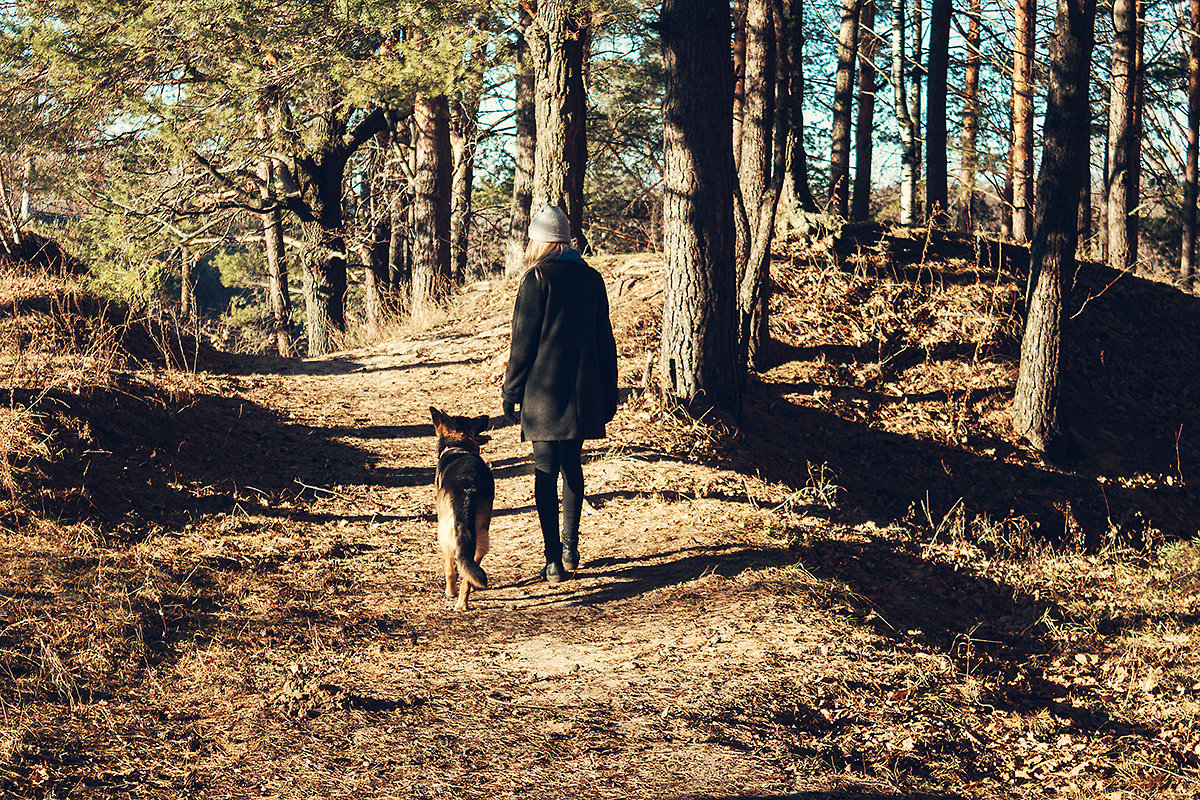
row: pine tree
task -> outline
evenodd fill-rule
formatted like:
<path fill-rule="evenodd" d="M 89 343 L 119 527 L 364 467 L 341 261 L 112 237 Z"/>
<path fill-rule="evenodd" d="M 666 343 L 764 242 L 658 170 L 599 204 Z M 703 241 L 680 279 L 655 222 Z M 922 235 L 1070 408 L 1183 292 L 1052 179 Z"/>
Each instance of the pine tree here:
<path fill-rule="evenodd" d="M 558 205 L 567 212 L 577 249 L 584 250 L 587 242 L 583 230 L 583 192 L 587 153 L 585 120 L 587 101 L 584 83 L 584 73 L 591 31 L 591 14 L 569 0 L 538 0 L 526 34 L 535 77 L 535 94 L 536 144 L 531 209 L 537 209 L 546 204 Z"/>
<path fill-rule="evenodd" d="M 926 146 L 926 218 L 944 223 L 948 217 L 949 200 L 948 179 L 948 109 L 947 104 L 950 32 L 952 17 L 952 0 L 933 0 L 931 7 L 928 67 Z"/>
<path fill-rule="evenodd" d="M 1028 242 L 1034 204 L 1033 189 L 1033 162 L 1034 101 L 1033 65 L 1035 58 L 1035 46 L 1036 0 L 1018 0 L 1015 6 L 1016 40 L 1013 50 L 1013 106 L 1012 117 L 1013 137 L 1011 155 L 1012 183 L 1012 237 L 1018 242 Z"/>
<path fill-rule="evenodd" d="M 730 413 L 739 415 L 744 372 L 737 351 L 737 310 L 735 304 L 734 222 L 731 204 L 735 180 L 732 141 L 733 72 L 728 36 L 731 24 L 728 0 L 663 0 L 660 27 L 667 84 L 663 104 L 664 128 L 664 254 L 667 268 L 659 372 L 659 385 L 668 396 L 690 401 L 700 397 Z"/>
<path fill-rule="evenodd" d="M 844 218 L 849 215 L 851 138 L 855 66 L 859 43 L 859 16 L 862 0 L 842 0 L 840 24 L 837 51 L 837 67 L 831 125 L 832 142 L 831 146 L 829 195 L 832 211 Z"/>
<path fill-rule="evenodd" d="M 1060 406 L 1064 315 L 1076 260 L 1078 203 L 1088 167 L 1089 102 L 1088 97 L 1090 59 L 1094 41 L 1095 0 L 1058 0 L 1055 31 L 1048 62 L 1050 77 L 1038 187 L 1039 204 L 1030 249 L 1030 272 L 1026 319 L 1013 407 L 1013 428 L 1038 451 L 1057 457 L 1064 443 Z"/>
<path fill-rule="evenodd" d="M 141 127 L 125 141 L 137 144 L 144 190 L 128 201 L 140 215 L 203 216 L 236 209 L 265 214 L 281 208 L 299 228 L 310 353 L 325 352 L 344 323 L 347 286 L 347 221 L 343 215 L 347 166 L 357 151 L 409 110 L 417 91 L 437 97 L 462 67 L 457 46 L 474 13 L 470 3 L 438 4 L 369 0 L 346 7 L 328 0 L 307 3 L 203 0 L 183 5 L 162 0 L 116 5 L 92 0 L 48 0 L 16 24 L 27 38 L 33 59 L 54 84 L 48 92 L 64 103 L 86 96 L 109 132 Z M 267 139 L 258 135 L 256 106 L 267 88 L 277 96 L 285 117 Z M 421 52 L 410 49 L 406 34 L 425 18 L 437 19 L 440 48 Z M 264 195 L 263 160 L 269 159 L 276 195 Z M 55 25 L 40 24 L 45 17 L 57 20 Z M 158 174 L 146 175 L 156 163 Z"/>
<path fill-rule="evenodd" d="M 1192 290 L 1197 274 L 1196 260 L 1197 236 L 1197 208 L 1200 180 L 1200 0 L 1189 0 L 1189 15 L 1191 28 L 1186 37 L 1187 46 L 1188 114 L 1182 218 L 1182 236 L 1180 278 L 1183 285 L 1187 290 Z"/>

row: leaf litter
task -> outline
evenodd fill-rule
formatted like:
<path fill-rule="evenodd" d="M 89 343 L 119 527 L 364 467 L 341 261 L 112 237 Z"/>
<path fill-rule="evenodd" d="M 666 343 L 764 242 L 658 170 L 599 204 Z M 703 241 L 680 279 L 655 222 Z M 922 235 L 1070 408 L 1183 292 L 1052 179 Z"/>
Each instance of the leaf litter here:
<path fill-rule="evenodd" d="M 182 374 L 175 363 L 104 363 L 100 390 L 66 382 L 38 398 L 30 375 L 50 374 L 36 353 L 71 314 L 6 341 L 4 556 L 0 587 L 0 783 L 8 796 L 203 797 L 719 797 L 752 796 L 1193 797 L 1200 771 L 1196 466 L 1196 301 L 1163 286 L 1089 266 L 1078 276 L 1065 397 L 1077 451 L 1071 464 L 1044 465 L 1013 437 L 1006 416 L 1015 376 L 1023 264 L 1019 250 L 938 234 L 865 229 L 818 241 L 791 240 L 775 260 L 771 365 L 748 383 L 743 423 L 664 405 L 645 381 L 661 320 L 662 262 L 650 256 L 595 259 L 609 281 L 626 396 L 607 440 L 588 442 L 581 572 L 554 588 L 535 580 L 541 565 L 528 448 L 497 413 L 514 285 L 498 280 L 462 293 L 444 322 L 367 348 L 298 361 L 228 356 Z M 455 614 L 440 593 L 432 507 L 433 442 L 427 406 L 493 416 L 495 439 L 485 452 L 499 480 L 489 585 L 471 614 Z M 16 329 L 42 305 L 14 299 L 6 324 Z"/>

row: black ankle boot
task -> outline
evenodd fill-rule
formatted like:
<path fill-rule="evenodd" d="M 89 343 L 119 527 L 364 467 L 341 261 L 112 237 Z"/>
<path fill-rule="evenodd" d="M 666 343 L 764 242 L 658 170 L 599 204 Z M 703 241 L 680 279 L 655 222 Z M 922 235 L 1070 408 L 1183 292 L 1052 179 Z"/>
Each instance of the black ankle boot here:
<path fill-rule="evenodd" d="M 549 561 L 541 571 L 541 576 L 548 584 L 557 584 L 567 578 L 560 561 Z"/>
<path fill-rule="evenodd" d="M 563 532 L 561 541 L 562 547 L 562 557 L 561 561 L 563 568 L 569 572 L 573 572 L 577 570 L 579 566 L 578 541 L 578 531 L 571 533 Z"/>

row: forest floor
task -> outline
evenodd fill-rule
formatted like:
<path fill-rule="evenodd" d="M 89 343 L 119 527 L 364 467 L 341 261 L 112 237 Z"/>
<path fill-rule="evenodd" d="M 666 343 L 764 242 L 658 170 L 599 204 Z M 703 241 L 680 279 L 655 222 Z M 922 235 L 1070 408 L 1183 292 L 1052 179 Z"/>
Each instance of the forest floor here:
<path fill-rule="evenodd" d="M 1064 464 L 1043 465 L 1013 439 L 1006 416 L 1015 378 L 1020 269 L 1002 249 L 888 237 L 794 247 L 778 257 L 771 364 L 749 381 L 741 425 L 669 410 L 639 388 L 659 325 L 663 267 L 653 256 L 594 259 L 609 281 L 625 396 L 607 437 L 584 448 L 587 497 L 578 574 L 555 587 L 543 583 L 529 448 L 498 412 L 514 283 L 471 285 L 437 324 L 361 349 L 301 360 L 205 353 L 159 332 L 136 336 L 88 293 L 29 276 L 8 280 L 0 302 L 0 344 L 10 401 L 0 406 L 0 795 L 17 797 L 384 798 L 721 798 L 1194 797 L 1200 790 L 1200 554 L 1198 301 L 1167 287 L 1093 269 L 1079 277 L 1066 397 L 1074 446 Z M 431 404 L 453 414 L 491 414 L 494 440 L 483 450 L 498 479 L 488 585 L 462 614 L 443 595 L 435 539 Z M 95 332 L 126 338 L 127 364 L 106 359 Z"/>

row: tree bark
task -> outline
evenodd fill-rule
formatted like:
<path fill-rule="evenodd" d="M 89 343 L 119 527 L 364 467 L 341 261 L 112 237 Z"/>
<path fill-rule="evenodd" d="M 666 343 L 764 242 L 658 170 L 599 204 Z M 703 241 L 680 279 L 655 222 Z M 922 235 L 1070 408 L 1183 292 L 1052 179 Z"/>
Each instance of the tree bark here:
<path fill-rule="evenodd" d="M 392 301 L 397 308 L 411 307 L 412 259 L 412 249 L 408 234 L 410 229 L 409 220 L 410 215 L 411 191 L 406 187 L 402 187 L 392 198 L 389 209 L 389 223 L 390 235 L 388 257 L 388 283 Z"/>
<path fill-rule="evenodd" d="M 274 164 L 270 157 L 263 157 L 259 165 L 259 176 L 262 184 L 260 195 L 265 205 L 271 207 L 260 216 L 264 237 L 264 254 L 267 265 L 268 281 L 268 303 L 271 315 L 273 338 L 276 350 L 281 357 L 289 357 L 295 353 L 292 338 L 292 305 L 289 291 L 283 234 L 282 212 L 276 204 L 275 171 Z M 271 109 L 265 101 L 259 112 L 257 132 L 262 145 L 265 151 L 270 140 Z"/>
<path fill-rule="evenodd" d="M 909 108 L 907 73 L 906 69 L 907 57 L 905 49 L 906 27 L 906 0 L 893 0 L 892 53 L 891 82 L 895 98 L 894 104 L 901 149 L 900 204 L 900 225 L 911 226 L 916 224 L 917 172 L 919 153 L 915 127 Z"/>
<path fill-rule="evenodd" d="M 1089 135 L 1087 162 L 1087 168 L 1081 185 L 1077 226 L 1077 233 L 1080 243 L 1079 248 L 1084 258 L 1090 258 L 1090 244 L 1093 231 L 1092 208 L 1092 196 L 1090 160 L 1091 141 Z"/>
<path fill-rule="evenodd" d="M 849 216 L 850 176 L 850 156 L 855 68 L 859 38 L 858 32 L 860 7 L 863 0 L 842 0 L 837 52 L 837 63 L 831 125 L 832 140 L 830 161 L 829 188 L 830 209 L 844 219 Z"/>
<path fill-rule="evenodd" d="M 741 70 L 738 72 L 738 57 L 735 50 L 735 114 L 740 105 L 741 120 L 735 118 L 733 129 L 737 137 L 733 143 L 738 192 L 741 210 L 737 215 L 735 227 L 735 259 L 739 266 L 739 283 L 749 294 L 744 298 L 739 297 L 739 313 L 751 332 L 757 332 L 760 317 L 756 283 L 759 271 L 750 261 L 750 253 L 756 233 L 756 225 L 747 220 L 756 220 L 770 175 L 771 107 L 774 101 L 772 30 L 769 15 L 769 0 L 739 0 L 735 5 L 735 13 L 741 13 L 742 18 L 737 26 L 741 40 Z M 755 333 L 748 333 L 751 340 L 755 340 Z M 739 105 L 736 97 L 741 94 Z"/>
<path fill-rule="evenodd" d="M 365 326 L 369 336 L 374 337 L 379 334 L 387 317 L 388 297 L 390 291 L 388 259 L 391 234 L 390 227 L 390 215 L 385 215 L 369 228 L 361 254 L 364 269 L 363 292 L 364 318 Z"/>
<path fill-rule="evenodd" d="M 865 220 L 870 214 L 870 205 L 872 186 L 872 176 L 874 113 L 876 94 L 876 68 L 874 62 L 878 48 L 878 38 L 874 30 L 876 11 L 876 0 L 863 0 L 859 15 L 859 70 L 857 118 L 855 125 L 855 173 L 850 218 L 854 220 Z"/>
<path fill-rule="evenodd" d="M 1028 242 L 1033 208 L 1033 144 L 1034 102 L 1033 71 L 1035 39 L 1034 34 L 1036 11 L 1036 0 L 1018 0 L 1015 7 L 1016 37 L 1013 50 L 1013 132 L 1012 157 L 1013 183 L 1013 210 L 1012 237 L 1016 242 Z"/>
<path fill-rule="evenodd" d="M 1145 38 L 1145 0 L 1136 0 L 1135 5 L 1136 30 L 1134 67 L 1132 76 L 1131 128 L 1129 163 L 1129 186 L 1127 192 L 1129 211 L 1126 217 L 1127 232 L 1126 239 L 1129 244 L 1129 261 L 1136 271 L 1139 262 L 1140 202 L 1140 193 L 1142 169 L 1141 158 L 1144 123 L 1143 119 L 1145 84 L 1144 46 Z"/>
<path fill-rule="evenodd" d="M 734 193 L 734 164 L 732 148 L 732 115 L 733 73 L 728 42 L 730 15 L 728 0 L 664 0 L 660 20 L 666 88 L 663 102 L 665 179 L 664 218 L 664 253 L 667 269 L 658 383 L 665 394 L 689 402 L 700 396 L 734 416 L 740 415 L 744 373 L 737 351 L 736 269 L 734 259 L 734 217 L 729 199 Z"/>
<path fill-rule="evenodd" d="M 486 56 L 486 38 L 482 34 L 474 45 L 466 62 L 466 75 L 451 106 L 451 122 L 450 129 L 453 170 L 451 197 L 451 267 L 454 280 L 460 283 L 466 281 L 469 236 L 473 210 L 473 184 L 475 160 L 479 134 L 479 112 L 482 93 L 482 73 Z"/>
<path fill-rule="evenodd" d="M 909 60 L 911 82 L 909 94 L 910 102 L 909 115 L 912 121 L 915 149 L 913 166 L 914 198 L 914 220 L 920 215 L 919 192 L 923 167 L 922 160 L 924 137 L 922 121 L 924 72 L 923 66 L 923 0 L 916 0 L 911 7 L 912 43 Z"/>
<path fill-rule="evenodd" d="M 378 135 L 370 152 L 364 176 L 366 187 L 362 201 L 366 209 L 366 235 L 359 252 L 364 268 L 363 292 L 364 321 L 369 336 L 374 337 L 379 334 L 388 315 L 391 285 L 389 260 L 391 236 L 390 198 L 387 191 L 387 153 L 390 148 L 390 137 L 386 131 Z"/>
<path fill-rule="evenodd" d="M 952 0 L 931 0 L 926 109 L 926 213 L 927 218 L 942 225 L 948 223 L 949 198 L 948 175 L 948 112 L 947 103 L 950 31 L 952 18 Z"/>
<path fill-rule="evenodd" d="M 345 239 L 342 230 L 340 170 L 337 184 L 326 182 L 323 192 L 337 197 L 326 197 L 321 205 L 314 207 L 315 217 L 300 222 L 303 245 L 300 261 L 303 273 L 309 356 L 329 353 L 335 345 L 336 334 L 345 330 L 345 300 L 347 292 L 347 268 Z"/>
<path fill-rule="evenodd" d="M 583 213 L 583 186 L 587 157 L 585 122 L 586 102 L 584 71 L 590 33 L 590 18 L 577 10 L 575 4 L 566 0 L 540 0 L 527 34 L 535 77 L 536 146 L 531 209 L 539 209 L 546 204 L 554 204 L 563 208 L 570 220 L 574 242 L 578 250 L 586 250 L 587 241 L 582 229 Z"/>
<path fill-rule="evenodd" d="M 535 79 L 525 32 L 532 22 L 532 16 L 523 4 L 521 10 L 521 32 L 516 53 L 516 72 L 514 84 L 515 99 L 514 118 L 515 127 L 513 192 L 510 207 L 510 222 L 505 258 L 505 276 L 512 277 L 520 274 L 523 268 L 528 226 L 530 222 L 535 158 L 535 135 L 536 131 L 534 91 Z"/>
<path fill-rule="evenodd" d="M 1193 290 L 1196 278 L 1197 209 L 1200 181 L 1200 0 L 1190 0 L 1189 7 L 1191 28 L 1187 36 L 1188 92 L 1187 140 L 1182 213 L 1182 237 L 1180 277 L 1182 286 L 1189 291 Z"/>
<path fill-rule="evenodd" d="M 1001 235 L 1006 238 L 1015 238 L 1013 233 L 1014 227 L 1014 200 L 1014 175 L 1012 149 L 1010 145 L 1009 156 L 1006 160 L 1004 181 L 1002 193 L 1002 201 L 1000 205 L 1000 221 Z M 1010 126 L 1010 140 L 1014 140 L 1015 128 Z"/>
<path fill-rule="evenodd" d="M 747 0 L 733 0 L 733 59 L 734 81 L 732 108 L 732 139 L 735 169 L 740 171 L 741 165 L 742 142 L 745 108 L 746 86 L 747 12 Z"/>
<path fill-rule="evenodd" d="M 786 145 L 789 126 L 787 83 L 784 73 L 787 57 L 780 58 L 776 50 L 780 40 L 775 25 L 782 26 L 783 14 L 770 0 L 748 0 L 746 30 L 745 119 L 742 128 L 742 156 L 739 172 L 739 181 L 742 212 L 737 214 L 735 258 L 740 266 L 738 303 L 739 319 L 739 354 L 750 368 L 763 366 L 769 340 L 770 254 L 776 211 L 786 169 Z"/>
<path fill-rule="evenodd" d="M 1132 200 L 1130 196 L 1134 127 L 1134 83 L 1136 76 L 1136 41 L 1137 29 L 1135 0 L 1114 0 L 1112 8 L 1113 38 L 1110 78 L 1110 94 L 1107 154 L 1108 170 L 1106 175 L 1107 245 L 1107 261 L 1111 268 L 1124 271 L 1133 267 L 1134 247 L 1129 238 L 1130 231 L 1129 218 Z"/>
<path fill-rule="evenodd" d="M 790 86 L 789 95 L 791 112 L 787 145 L 788 159 L 788 178 L 795 201 L 802 210 L 813 214 L 819 210 L 811 189 L 804 133 L 805 129 L 804 105 L 805 95 L 804 66 L 805 40 L 803 13 L 803 0 L 793 0 L 788 19 L 790 64 L 789 82 Z"/>
<path fill-rule="evenodd" d="M 292 190 L 285 199 L 289 209 L 298 216 L 303 244 L 299 260 L 303 270 L 309 355 L 328 353 L 335 333 L 345 329 L 345 302 L 347 291 L 347 259 L 342 209 L 345 166 L 350 156 L 386 126 L 386 119 L 382 109 L 376 109 L 359 121 L 352 131 L 348 131 L 345 112 L 331 96 L 327 96 L 324 113 L 310 124 L 310 133 L 317 144 L 308 153 L 280 166 L 284 181 Z"/>
<path fill-rule="evenodd" d="M 415 163 L 412 210 L 413 219 L 412 236 L 413 257 L 410 296 L 411 317 L 420 324 L 426 320 L 429 313 L 441 303 L 448 293 L 451 283 L 450 244 L 450 205 L 451 155 L 447 98 L 443 96 L 429 97 L 419 94 L 414 103 L 413 119 Z"/>
<path fill-rule="evenodd" d="M 741 130 L 741 158 L 738 171 L 738 179 L 747 214 L 756 214 L 762 203 L 770 180 L 775 96 L 774 29 L 771 18 L 770 0 L 747 0 L 746 5 L 744 76 L 745 92 Z"/>
<path fill-rule="evenodd" d="M 450 258 L 452 280 L 461 285 L 467 278 L 469 247 L 469 237 L 473 208 L 473 179 L 478 130 L 478 98 L 471 109 L 456 103 L 450 132 L 452 167 L 450 235 L 451 254 Z"/>
<path fill-rule="evenodd" d="M 1050 81 L 1038 191 L 1039 203 L 1030 250 L 1030 279 L 1027 316 L 1013 407 L 1013 428 L 1039 452 L 1055 457 L 1061 454 L 1064 441 L 1060 408 L 1064 310 L 1070 289 L 1067 282 L 1075 267 L 1077 241 L 1077 214 L 1081 188 L 1087 169 L 1090 112 L 1088 92 L 1090 62 L 1094 39 L 1095 0 L 1058 0 L 1055 31 L 1049 56 Z"/>
<path fill-rule="evenodd" d="M 958 229 L 965 234 L 973 230 L 973 203 L 976 183 L 977 155 L 976 151 L 979 120 L 979 91 L 982 0 L 970 0 L 969 20 L 966 41 L 967 54 L 964 77 L 961 170 L 958 203 Z"/>

